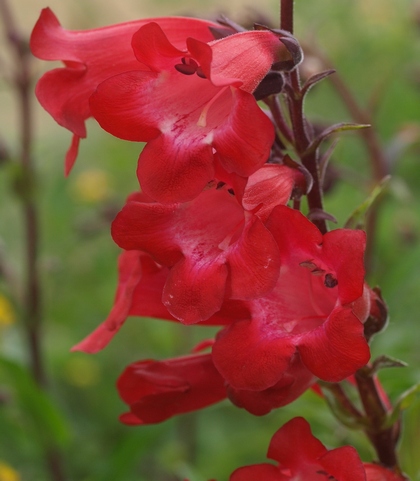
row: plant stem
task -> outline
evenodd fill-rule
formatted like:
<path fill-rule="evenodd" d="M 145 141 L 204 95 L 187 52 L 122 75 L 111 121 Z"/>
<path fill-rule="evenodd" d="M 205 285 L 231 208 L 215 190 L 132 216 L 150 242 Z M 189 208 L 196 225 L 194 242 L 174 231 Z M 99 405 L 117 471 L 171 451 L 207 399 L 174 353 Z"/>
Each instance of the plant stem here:
<path fill-rule="evenodd" d="M 294 0 L 281 0 L 280 7 L 280 28 L 289 32 L 293 34 L 294 14 Z"/>
<path fill-rule="evenodd" d="M 15 88 L 19 109 L 20 153 L 20 175 L 16 182 L 16 192 L 22 204 L 26 242 L 25 247 L 25 280 L 23 290 L 23 299 L 22 312 L 27 340 L 32 376 L 39 387 L 45 390 L 47 381 L 42 354 L 42 306 L 40 277 L 38 267 L 39 239 L 39 224 L 37 206 L 34 194 L 35 188 L 35 171 L 32 159 L 33 126 L 31 101 L 32 97 L 30 65 L 31 56 L 28 44 L 17 29 L 10 9 L 6 0 L 0 0 L 0 11 L 5 27 L 7 39 L 11 51 L 16 61 L 16 69 L 14 79 Z M 47 446 L 45 455 L 51 478 L 55 481 L 61 481 L 65 479 L 63 473 L 61 459 L 57 449 L 53 446 Z"/>
<path fill-rule="evenodd" d="M 303 109 L 303 99 L 304 95 L 301 88 L 299 72 L 297 67 L 291 72 L 285 75 L 288 83 L 288 87 L 285 91 L 286 93 L 292 126 L 294 143 L 295 149 L 301 160 L 303 165 L 309 172 L 313 179 L 313 185 L 311 190 L 307 195 L 309 210 L 309 214 L 316 212 L 323 212 L 322 188 L 319 169 L 319 153 L 318 149 L 314 152 L 307 153 L 308 147 L 311 141 L 311 135 L 308 131 L 307 124 Z M 280 28 L 293 34 L 294 12 L 294 0 L 281 0 L 280 5 Z M 315 216 L 312 220 L 322 233 L 327 233 L 327 228 L 326 221 L 322 216 L 318 217 Z M 291 137 L 290 133 L 283 126 L 278 124 L 279 128 L 287 138 Z"/>
<path fill-rule="evenodd" d="M 360 129 L 359 132 L 364 142 L 369 155 L 370 160 L 373 183 L 376 184 L 389 174 L 385 153 L 375 128 L 371 127 L 366 129 Z M 372 124 L 372 115 L 366 109 L 362 109 L 350 89 L 339 74 L 335 73 L 329 77 L 329 80 L 341 98 L 344 104 L 355 122 L 362 124 Z M 365 258 L 366 269 L 368 273 L 372 268 L 373 260 L 372 260 L 375 241 L 375 235 L 381 201 L 379 199 L 371 208 L 368 215 L 366 228 L 367 234 L 367 242 Z M 316 56 L 323 64 L 324 68 L 329 69 L 333 68 L 331 61 L 321 52 L 312 46 L 311 49 Z"/>
<path fill-rule="evenodd" d="M 399 429 L 396 429 L 396 425 L 387 428 L 383 428 L 384 423 L 387 414 L 387 410 L 383 403 L 372 375 L 368 366 L 360 369 L 356 372 L 355 377 L 359 393 L 366 415 L 366 419 L 370 425 L 364 430 L 372 444 L 382 465 L 395 471 L 400 473 L 396 451 Z"/>

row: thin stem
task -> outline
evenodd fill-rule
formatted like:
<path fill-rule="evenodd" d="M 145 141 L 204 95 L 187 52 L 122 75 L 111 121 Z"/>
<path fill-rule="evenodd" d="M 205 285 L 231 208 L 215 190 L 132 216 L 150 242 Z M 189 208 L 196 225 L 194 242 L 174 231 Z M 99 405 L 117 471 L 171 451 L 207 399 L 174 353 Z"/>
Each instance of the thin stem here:
<path fill-rule="evenodd" d="M 280 9 L 280 28 L 289 32 L 293 34 L 294 14 L 294 0 L 281 0 Z"/>
<path fill-rule="evenodd" d="M 32 374 L 35 381 L 41 388 L 45 389 L 47 382 L 42 354 L 41 331 L 43 315 L 42 311 L 41 288 L 40 277 L 38 267 L 39 237 L 39 224 L 37 206 L 34 194 L 35 176 L 35 171 L 32 159 L 33 127 L 31 96 L 32 90 L 32 82 L 30 70 L 30 62 L 31 56 L 28 44 L 16 27 L 13 16 L 6 0 L 0 0 L 0 11 L 5 27 L 8 44 L 16 62 L 16 68 L 14 80 L 16 94 L 19 107 L 20 154 L 19 156 L 21 169 L 16 192 L 22 204 L 25 233 L 25 263 L 26 273 L 23 291 L 23 301 L 22 310 L 27 341 Z M 45 456 L 51 478 L 55 481 L 63 481 L 64 479 L 61 460 L 57 449 L 53 446 L 47 446 Z"/>
<path fill-rule="evenodd" d="M 364 430 L 376 451 L 380 462 L 385 466 L 392 469 L 400 473 L 396 451 L 396 446 L 398 439 L 398 434 L 399 430 L 392 426 L 388 428 L 382 428 L 387 415 L 387 410 L 383 403 L 374 380 L 370 372 L 369 367 L 365 367 L 356 372 L 355 377 L 359 393 L 366 415 L 366 419 L 369 423 L 368 427 Z"/>
<path fill-rule="evenodd" d="M 268 106 L 273 117 L 275 123 L 278 127 L 281 133 L 285 139 L 288 143 L 293 144 L 294 140 L 293 137 L 293 133 L 289 126 L 284 118 L 281 108 L 278 96 L 270 96 L 263 100 Z"/>
<path fill-rule="evenodd" d="M 389 169 L 387 163 L 385 152 L 375 129 L 373 127 L 366 129 L 360 129 L 359 132 L 364 142 L 369 155 L 373 182 L 376 184 L 389 174 Z M 355 122 L 362 124 L 372 124 L 372 116 L 369 111 L 362 109 L 350 89 L 339 74 L 335 73 L 329 77 L 329 80 L 341 98 L 344 104 Z M 368 235 L 365 258 L 366 269 L 368 273 L 372 269 L 376 227 L 378 222 L 379 212 L 381 202 L 377 200 L 371 208 L 367 218 L 366 229 Z M 308 47 L 321 61 L 326 69 L 332 69 L 332 64 L 328 58 L 316 48 Z"/>

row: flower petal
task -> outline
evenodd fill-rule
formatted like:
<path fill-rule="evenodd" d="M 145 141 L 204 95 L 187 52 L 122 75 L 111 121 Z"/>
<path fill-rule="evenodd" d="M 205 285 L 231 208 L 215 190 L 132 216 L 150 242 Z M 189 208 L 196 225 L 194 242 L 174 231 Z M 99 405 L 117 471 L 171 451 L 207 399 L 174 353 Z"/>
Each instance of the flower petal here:
<path fill-rule="evenodd" d="M 271 121 L 258 105 L 252 95 L 239 89 L 231 89 L 233 101 L 231 112 L 224 123 L 214 131 L 214 139 L 213 144 L 219 154 L 222 166 L 229 172 L 234 172 L 241 176 L 247 177 L 252 174 L 265 163 L 269 156 L 271 147 L 274 141 L 274 127 Z"/>
<path fill-rule="evenodd" d="M 281 474 L 278 468 L 270 464 L 266 463 L 265 463 L 241 467 L 235 470 L 230 476 L 229 481 L 254 481 L 258 480 L 269 481 L 290 481 L 290 476 L 285 475 Z"/>
<path fill-rule="evenodd" d="M 304 363 L 311 372 L 321 379 L 330 382 L 338 382 L 353 374 L 358 369 L 362 367 L 369 361 L 370 355 L 369 347 L 363 335 L 363 325 L 352 312 L 350 308 L 337 307 L 330 315 L 325 323 L 302 336 L 298 343 L 298 349 Z"/>
<path fill-rule="evenodd" d="M 230 269 L 231 291 L 230 296 L 235 299 L 251 299 L 262 296 L 274 288 L 278 279 L 280 268 L 280 258 L 277 244 L 270 233 L 256 216 L 251 216 L 246 224 L 240 239 L 229 247 L 228 260 Z"/>
<path fill-rule="evenodd" d="M 162 299 L 164 304 L 172 315 L 178 319 L 184 324 L 190 324 L 202 321 L 207 319 L 220 310 L 224 299 L 225 287 L 228 272 L 223 258 L 219 261 L 207 262 L 199 262 L 194 259 L 183 259 L 176 264 L 171 270 L 164 289 Z"/>
<path fill-rule="evenodd" d="M 214 364 L 222 375 L 233 388 L 238 389 L 261 391 L 275 385 L 281 378 L 289 366 L 291 358 L 295 351 L 295 347 L 290 339 L 273 336 L 271 331 L 262 329 L 259 323 L 255 321 L 240 321 L 234 323 L 220 332 L 213 347 L 212 353 Z"/>

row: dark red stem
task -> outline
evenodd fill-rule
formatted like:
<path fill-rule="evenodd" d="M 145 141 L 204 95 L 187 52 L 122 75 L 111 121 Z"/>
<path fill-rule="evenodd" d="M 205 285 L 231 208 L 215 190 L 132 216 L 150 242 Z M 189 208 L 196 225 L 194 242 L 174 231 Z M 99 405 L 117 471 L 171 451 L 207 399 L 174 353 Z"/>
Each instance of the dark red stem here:
<path fill-rule="evenodd" d="M 8 44 L 16 62 L 16 67 L 13 80 L 19 106 L 20 156 L 20 174 L 16 181 L 16 192 L 21 202 L 23 211 L 26 245 L 25 266 L 26 270 L 23 291 L 23 303 L 22 310 L 27 341 L 32 375 L 38 386 L 45 390 L 47 382 L 42 354 L 42 308 L 40 278 L 38 267 L 39 237 L 39 224 L 36 200 L 34 195 L 35 189 L 35 171 L 32 159 L 33 124 L 32 115 L 32 80 L 30 70 L 31 55 L 27 41 L 19 32 L 15 25 L 14 19 L 6 0 L 0 0 L 0 11 L 5 27 Z M 51 477 L 55 481 L 64 481 L 64 476 L 60 456 L 56 447 L 50 446 L 46 448 L 46 460 Z"/>
<path fill-rule="evenodd" d="M 398 440 L 399 430 L 397 424 L 390 427 L 384 427 L 384 422 L 387 416 L 387 409 L 382 401 L 370 369 L 367 365 L 356 372 L 355 377 L 360 398 L 364 408 L 368 425 L 365 429 L 365 432 L 372 444 L 378 456 L 380 463 L 386 467 L 391 469 L 398 473 L 400 473 L 396 451 L 396 445 Z"/>
<path fill-rule="evenodd" d="M 299 75 L 299 71 L 296 67 L 292 72 L 286 74 L 288 85 L 286 92 L 291 121 L 292 125 L 295 148 L 304 166 L 309 172 L 313 179 L 313 187 L 307 196 L 309 212 L 323 212 L 323 200 L 321 178 L 319 168 L 319 152 L 317 148 L 315 151 L 307 151 L 312 139 L 311 133 L 307 127 L 307 122 L 304 114 L 303 105 L 304 96 L 301 88 L 301 84 Z M 293 24 L 294 0 L 281 0 L 280 7 L 281 18 L 280 23 L 281 29 L 293 33 Z M 321 217 L 311 219 L 322 233 L 326 233 L 327 229 L 326 220 Z M 282 130 L 282 125 L 277 126 Z"/>

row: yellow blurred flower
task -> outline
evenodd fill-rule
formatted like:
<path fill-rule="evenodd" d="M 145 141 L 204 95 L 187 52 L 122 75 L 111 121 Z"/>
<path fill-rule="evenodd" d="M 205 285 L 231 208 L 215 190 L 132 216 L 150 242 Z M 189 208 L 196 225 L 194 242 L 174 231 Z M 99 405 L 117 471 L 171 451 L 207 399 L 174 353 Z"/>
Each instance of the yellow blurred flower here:
<path fill-rule="evenodd" d="M 97 362 L 91 358 L 85 357 L 72 357 L 66 362 L 64 374 L 69 383 L 77 387 L 83 388 L 95 385 L 99 381 L 100 375 L 100 370 Z"/>
<path fill-rule="evenodd" d="M 108 198 L 111 192 L 110 180 L 109 176 L 105 171 L 98 169 L 91 169 L 82 172 L 76 177 L 74 182 L 72 185 L 72 189 L 73 193 L 77 199 L 87 202 L 99 202 Z"/>
<path fill-rule="evenodd" d="M 21 479 L 20 474 L 9 465 L 1 461 L 0 462 L 0 481 L 20 481 Z"/>
<path fill-rule="evenodd" d="M 0 293 L 0 327 L 4 326 L 8 326 L 16 322 L 16 319 L 15 312 L 12 305 L 8 299 Z M 1 477 L 0 481 L 2 481 Z"/>

